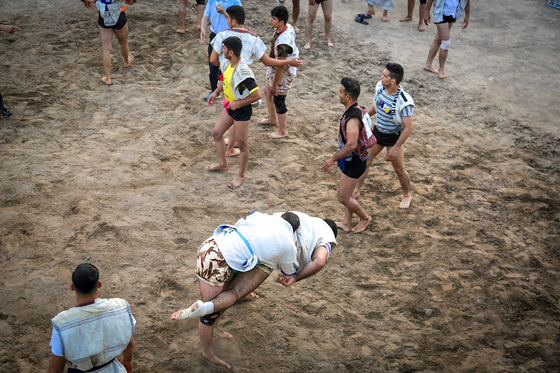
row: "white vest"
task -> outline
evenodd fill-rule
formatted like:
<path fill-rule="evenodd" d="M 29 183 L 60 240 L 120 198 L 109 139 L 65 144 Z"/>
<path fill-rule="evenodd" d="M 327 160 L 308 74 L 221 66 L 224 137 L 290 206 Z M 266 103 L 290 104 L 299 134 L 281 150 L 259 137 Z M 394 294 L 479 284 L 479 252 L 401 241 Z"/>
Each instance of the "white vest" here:
<path fill-rule="evenodd" d="M 51 320 L 54 327 L 60 335 L 63 355 L 70 367 L 85 371 L 113 360 L 111 364 L 103 369 L 103 373 L 116 372 L 126 373 L 126 369 L 118 361 L 113 359 L 122 353 L 131 340 L 134 329 L 133 321 L 129 306 L 125 300 L 118 298 L 110 299 L 96 299 L 94 304 L 81 307 L 75 307 L 60 313 Z"/>

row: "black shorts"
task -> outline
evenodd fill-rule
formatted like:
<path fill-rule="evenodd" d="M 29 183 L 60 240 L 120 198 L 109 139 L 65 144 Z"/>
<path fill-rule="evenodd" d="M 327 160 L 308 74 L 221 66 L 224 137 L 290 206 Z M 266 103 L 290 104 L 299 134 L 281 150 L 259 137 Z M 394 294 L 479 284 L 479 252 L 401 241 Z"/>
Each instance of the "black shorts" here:
<path fill-rule="evenodd" d="M 127 19 L 124 11 L 122 11 L 116 24 L 112 26 L 106 26 L 103 19 L 99 12 L 98 19 L 98 25 L 103 28 L 107 29 L 111 29 L 120 30 L 126 25 L 127 21 Z"/>
<path fill-rule="evenodd" d="M 427 0 L 420 0 L 420 4 L 426 4 L 427 2 Z"/>
<path fill-rule="evenodd" d="M 351 160 L 343 159 L 338 161 L 338 165 L 340 168 L 343 174 L 351 178 L 356 179 L 360 178 L 364 173 L 366 169 L 367 165 L 367 160 L 361 160 L 359 155 L 353 155 Z"/>
<path fill-rule="evenodd" d="M 385 133 L 378 130 L 376 126 L 374 126 L 373 131 L 372 131 L 377 140 L 377 144 L 384 146 L 394 146 L 395 144 L 398 140 L 400 136 L 400 133 L 398 134 Z"/>
<path fill-rule="evenodd" d="M 197 5 L 206 5 L 206 1 L 204 0 L 196 0 Z"/>
<path fill-rule="evenodd" d="M 234 121 L 248 121 L 251 119 L 252 113 L 252 107 L 251 105 L 247 105 L 236 109 L 236 110 L 227 109 L 227 111 L 228 115 L 234 119 Z"/>
<path fill-rule="evenodd" d="M 436 24 L 453 23 L 457 22 L 456 21 L 456 18 L 447 15 L 443 15 L 443 21 L 435 23 Z"/>

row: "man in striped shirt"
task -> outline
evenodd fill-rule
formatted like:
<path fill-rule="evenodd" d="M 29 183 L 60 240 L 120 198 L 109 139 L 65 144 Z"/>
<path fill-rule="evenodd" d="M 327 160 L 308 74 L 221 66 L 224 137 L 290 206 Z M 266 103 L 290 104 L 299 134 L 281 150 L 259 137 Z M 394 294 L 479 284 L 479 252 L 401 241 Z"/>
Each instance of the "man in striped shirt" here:
<path fill-rule="evenodd" d="M 358 199 L 360 188 L 368 174 L 370 166 L 374 158 L 387 146 L 387 152 L 385 160 L 391 163 L 398 177 L 403 190 L 403 198 L 398 208 L 408 208 L 411 202 L 410 177 L 404 166 L 404 144 L 412 130 L 412 119 L 414 103 L 411 96 L 399 85 L 404 75 L 404 70 L 402 66 L 396 63 L 388 63 L 381 75 L 381 79 L 376 86 L 373 104 L 368 111 L 371 117 L 377 113 L 373 133 L 377 139 L 377 143 L 368 151 L 367 170 L 360 178 L 354 194 Z"/>

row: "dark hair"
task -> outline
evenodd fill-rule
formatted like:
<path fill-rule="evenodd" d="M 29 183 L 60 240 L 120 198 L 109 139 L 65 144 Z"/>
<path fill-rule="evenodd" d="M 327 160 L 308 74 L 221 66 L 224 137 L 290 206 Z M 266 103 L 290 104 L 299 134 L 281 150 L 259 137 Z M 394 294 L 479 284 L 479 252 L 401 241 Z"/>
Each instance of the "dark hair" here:
<path fill-rule="evenodd" d="M 330 227 L 332 230 L 336 239 L 337 236 L 338 230 L 338 228 L 336 224 L 333 220 L 329 219 L 323 219 Z"/>
<path fill-rule="evenodd" d="M 343 77 L 341 80 L 341 84 L 344 88 L 344 93 L 350 96 L 352 99 L 357 101 L 360 94 L 360 85 L 358 81 L 352 78 L 347 77 Z"/>
<path fill-rule="evenodd" d="M 97 268 L 92 264 L 88 263 L 83 263 L 78 265 L 72 274 L 72 282 L 74 286 L 75 291 L 79 293 L 84 295 L 88 295 L 93 294 L 96 290 L 98 286 L 99 276 L 99 272 Z"/>
<path fill-rule="evenodd" d="M 228 50 L 233 52 L 236 57 L 240 57 L 241 49 L 242 51 L 242 42 L 240 38 L 233 36 L 232 36 L 223 40 L 223 44 Z"/>
<path fill-rule="evenodd" d="M 386 68 L 389 72 L 391 78 L 396 80 L 397 86 L 401 82 L 404 76 L 404 70 L 402 66 L 400 64 L 396 63 L 387 63 Z"/>
<path fill-rule="evenodd" d="M 292 212 L 286 212 L 280 216 L 289 223 L 292 227 L 294 232 L 299 228 L 300 224 L 300 220 L 298 216 L 294 213 Z"/>
<path fill-rule="evenodd" d="M 286 7 L 284 6 L 277 6 L 271 10 L 271 15 L 272 17 L 276 17 L 279 21 L 283 21 L 285 25 L 286 23 L 287 25 L 289 18 L 289 13 Z"/>
<path fill-rule="evenodd" d="M 242 6 L 236 5 L 234 5 L 229 7 L 225 10 L 231 19 L 237 21 L 238 26 L 239 25 L 244 25 L 245 19 L 245 12 Z"/>

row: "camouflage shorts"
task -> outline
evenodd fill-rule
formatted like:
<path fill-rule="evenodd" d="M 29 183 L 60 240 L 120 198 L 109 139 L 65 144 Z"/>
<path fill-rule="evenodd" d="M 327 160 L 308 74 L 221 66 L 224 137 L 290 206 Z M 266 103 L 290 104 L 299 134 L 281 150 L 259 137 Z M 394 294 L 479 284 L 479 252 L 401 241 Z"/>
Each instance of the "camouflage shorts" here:
<path fill-rule="evenodd" d="M 199 248 L 197 258 L 197 275 L 199 279 L 213 286 L 224 286 L 231 277 L 232 275 L 232 271 L 223 257 L 214 239 L 211 237 L 204 241 Z"/>
<path fill-rule="evenodd" d="M 295 78 L 286 71 L 284 71 L 278 85 L 277 93 L 282 95 L 286 95 L 289 90 L 294 79 Z M 266 80 L 268 85 L 272 86 L 274 81 L 275 73 L 276 70 L 270 67 L 266 70 Z"/>

